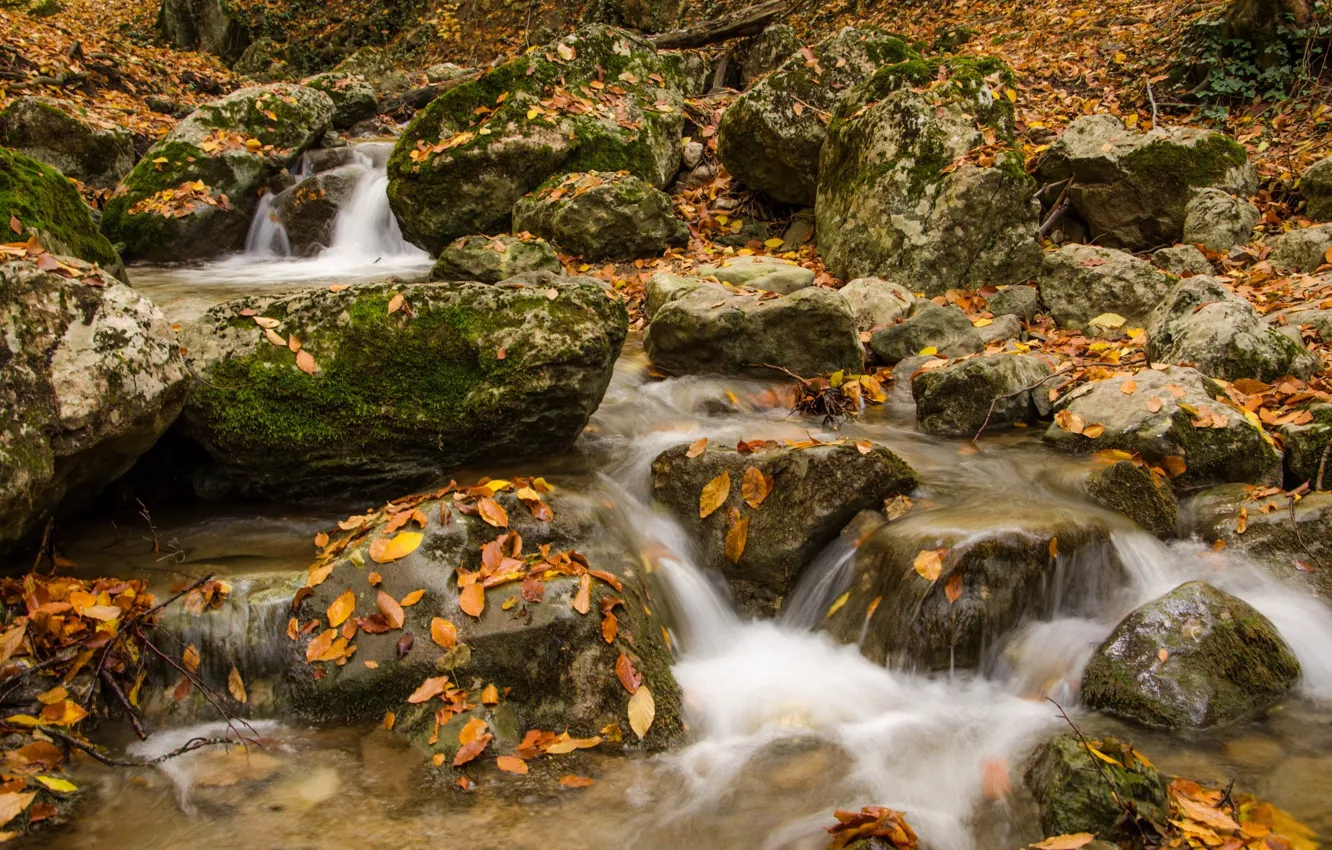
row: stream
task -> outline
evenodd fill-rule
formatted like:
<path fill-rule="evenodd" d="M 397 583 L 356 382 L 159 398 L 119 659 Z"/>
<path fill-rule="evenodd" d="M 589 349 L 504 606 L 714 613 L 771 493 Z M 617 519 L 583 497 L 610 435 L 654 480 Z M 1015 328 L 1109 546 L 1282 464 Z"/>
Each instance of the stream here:
<path fill-rule="evenodd" d="M 582 848 L 823 850 L 833 809 L 875 804 L 903 810 L 925 846 L 937 850 L 1011 849 L 1041 837 L 1035 804 L 1021 786 L 1024 761 L 1034 745 L 1064 725 L 1047 695 L 1057 699 L 1088 734 L 1116 734 L 1132 740 L 1165 773 L 1236 785 L 1285 809 L 1322 836 L 1332 832 L 1332 612 L 1316 599 L 1278 583 L 1259 565 L 1196 541 L 1162 542 L 1083 497 L 1076 483 L 1091 461 L 1046 450 L 1035 432 L 989 436 L 978 449 L 917 432 L 911 404 L 896 396 L 834 432 L 756 402 L 771 383 L 739 377 L 652 378 L 638 336 L 630 335 L 601 407 L 573 450 L 513 471 L 577 482 L 629 515 L 644 547 L 660 553 L 692 743 L 679 751 L 646 759 L 593 755 L 595 783 L 587 789 L 515 795 L 500 778 L 483 781 L 471 799 L 421 783 L 425 759 L 376 725 L 316 729 L 254 721 L 268 745 L 259 752 L 207 750 L 172 760 L 156 771 L 85 767 L 80 781 L 99 790 L 73 825 L 37 839 L 52 850 L 245 846 L 258 850 L 315 847 Z M 892 449 L 921 474 L 917 508 L 898 521 L 979 534 L 1012 525 L 1014 517 L 1060 515 L 1105 521 L 1126 580 L 1108 599 L 1060 599 L 1053 618 L 1027 623 L 988 651 L 981 671 L 926 674 L 880 666 L 818 630 L 825 613 L 852 580 L 853 541 L 839 539 L 813 561 L 778 621 L 746 621 L 735 613 L 724 584 L 695 567 L 690 539 L 652 500 L 649 464 L 665 448 L 695 440 L 805 439 L 808 433 L 820 439 L 867 439 Z M 1295 694 L 1257 721 L 1194 733 L 1168 733 L 1137 728 L 1078 708 L 1075 685 L 1092 650 L 1132 608 L 1196 577 L 1247 600 L 1274 622 L 1301 661 L 1304 679 Z M 269 577 L 306 569 L 312 535 L 359 505 L 312 508 L 238 503 L 176 506 L 152 514 L 166 556 L 152 556 L 143 526 L 91 519 L 66 529 L 78 575 L 147 576 L 160 596 L 176 577 L 214 572 L 234 582 L 233 600 Z M 338 223 L 334 245 L 314 260 L 284 257 L 284 239 L 261 209 L 244 255 L 201 267 L 132 268 L 131 281 L 177 321 L 188 321 L 213 304 L 248 293 L 282 291 L 318 283 L 423 277 L 429 257 L 403 242 L 385 202 L 382 151 L 366 145 L 367 174 Z M 277 653 L 288 596 L 275 596 L 270 617 L 233 602 L 207 615 L 212 642 L 249 646 L 245 665 L 262 665 L 265 646 Z M 141 744 L 125 729 L 103 729 L 113 746 L 144 757 L 167 752 L 192 737 L 220 731 L 215 725 L 161 730 Z"/>

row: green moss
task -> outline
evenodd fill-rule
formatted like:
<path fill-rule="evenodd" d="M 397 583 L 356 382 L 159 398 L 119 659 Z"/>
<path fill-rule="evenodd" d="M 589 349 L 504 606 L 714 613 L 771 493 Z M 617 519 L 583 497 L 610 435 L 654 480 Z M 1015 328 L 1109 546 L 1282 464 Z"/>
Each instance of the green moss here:
<path fill-rule="evenodd" d="M 1247 160 L 1245 149 L 1237 142 L 1219 133 L 1214 133 L 1190 147 L 1163 141 L 1152 142 L 1138 147 L 1123 158 L 1123 165 L 1142 185 L 1159 187 L 1160 191 L 1176 191 L 1183 186 L 1213 186 L 1231 169 L 1243 166 Z"/>
<path fill-rule="evenodd" d="M 30 227 L 48 235 L 61 244 L 46 246 L 54 250 L 62 250 L 89 262 L 95 262 L 108 269 L 120 268 L 120 260 L 110 242 L 98 230 L 92 219 L 90 211 L 72 184 L 55 169 L 16 152 L 0 148 L 0 217 L 7 223 L 12 216 L 26 229 Z"/>

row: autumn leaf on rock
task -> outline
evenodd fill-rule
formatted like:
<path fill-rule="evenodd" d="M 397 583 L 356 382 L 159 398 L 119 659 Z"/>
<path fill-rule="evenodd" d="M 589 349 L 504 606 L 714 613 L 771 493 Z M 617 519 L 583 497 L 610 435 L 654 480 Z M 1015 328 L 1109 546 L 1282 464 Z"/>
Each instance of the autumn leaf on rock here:
<path fill-rule="evenodd" d="M 567 788 L 574 789 L 578 789 L 585 788 L 593 784 L 594 780 L 590 778 L 574 775 L 566 775 L 560 779 L 560 785 Z"/>
<path fill-rule="evenodd" d="M 631 728 L 640 741 L 644 738 L 651 727 L 655 718 L 655 703 L 649 688 L 645 685 L 640 685 L 630 698 L 627 711 Z"/>
<path fill-rule="evenodd" d="M 384 616 L 389 625 L 394 629 L 401 628 L 404 622 L 404 613 L 402 608 L 394 598 L 380 589 L 377 593 L 377 607 Z"/>
<path fill-rule="evenodd" d="M 1078 850 L 1095 840 L 1091 833 L 1078 833 L 1051 837 L 1032 845 L 1033 850 Z"/>
<path fill-rule="evenodd" d="M 488 727 L 487 721 L 482 718 L 476 717 L 472 717 L 459 732 L 459 743 L 464 746 L 480 738 L 486 731 Z"/>
<path fill-rule="evenodd" d="M 390 315 L 402 309 L 405 303 L 405 297 L 400 293 L 393 296 L 388 303 L 387 311 Z"/>
<path fill-rule="evenodd" d="M 339 626 L 347 620 L 353 612 L 355 607 L 355 597 L 352 590 L 348 589 L 328 606 L 326 613 L 330 627 L 335 628 Z"/>
<path fill-rule="evenodd" d="M 948 580 L 945 585 L 945 594 L 950 604 L 956 603 L 962 595 L 963 589 L 963 580 L 961 572 L 955 572 Z"/>
<path fill-rule="evenodd" d="M 691 459 L 697 457 L 703 453 L 708 443 L 708 438 L 702 437 L 690 444 L 689 448 L 686 452 L 686 457 Z"/>
<path fill-rule="evenodd" d="M 765 476 L 757 467 L 750 465 L 743 474 L 741 490 L 742 498 L 751 509 L 757 509 L 767 497 L 771 491 L 773 482 L 771 476 Z"/>
<path fill-rule="evenodd" d="M 743 554 L 747 541 L 747 536 L 749 524 L 749 517 L 739 517 L 737 510 L 733 508 L 734 516 L 728 516 L 728 526 L 725 537 L 724 546 L 724 555 L 730 563 L 737 564 Z"/>
<path fill-rule="evenodd" d="M 481 754 L 493 738 L 491 734 L 487 733 L 482 735 L 475 740 L 461 747 L 456 754 L 453 763 L 453 767 L 458 767 L 468 763 Z"/>
<path fill-rule="evenodd" d="M 574 610 L 583 615 L 587 614 L 590 609 L 590 595 L 591 577 L 585 573 L 579 579 L 579 588 L 573 600 L 573 606 Z"/>
<path fill-rule="evenodd" d="M 502 528 L 508 528 L 508 515 L 504 508 L 492 498 L 484 497 L 477 501 L 478 512 L 482 520 L 493 527 Z"/>
<path fill-rule="evenodd" d="M 445 649 L 452 649 L 457 644 L 457 630 L 452 622 L 435 616 L 431 622 L 431 638 L 436 644 Z"/>
<path fill-rule="evenodd" d="M 483 705 L 492 706 L 498 704 L 499 696 L 497 687 L 493 683 L 485 686 L 482 692 L 481 701 Z"/>
<path fill-rule="evenodd" d="M 615 666 L 616 675 L 625 690 L 632 695 L 642 686 L 642 679 L 629 657 L 622 651 L 618 657 Z"/>
<path fill-rule="evenodd" d="M 297 352 L 296 359 L 296 364 L 299 369 L 309 375 L 314 375 L 318 368 L 316 362 L 311 354 L 307 351 L 303 349 Z"/>
<path fill-rule="evenodd" d="M 404 608 L 413 606 L 423 598 L 424 594 L 424 589 L 417 589 L 409 593 L 400 600 L 399 604 Z"/>
<path fill-rule="evenodd" d="M 429 677 L 406 699 L 409 704 L 421 704 L 442 693 L 446 688 L 448 681 L 448 676 Z"/>
<path fill-rule="evenodd" d="M 237 668 L 233 665 L 228 677 L 228 690 L 232 697 L 238 702 L 243 704 L 247 703 L 248 699 L 247 693 L 241 676 Z"/>
<path fill-rule="evenodd" d="M 725 502 L 729 495 L 731 482 L 728 471 L 724 470 L 721 474 L 707 483 L 702 490 L 700 497 L 700 518 L 706 518 L 717 510 Z"/>
<path fill-rule="evenodd" d="M 336 636 L 336 629 L 330 628 L 313 639 L 306 647 L 306 658 L 307 662 L 312 663 L 316 661 L 329 650 Z"/>
<path fill-rule="evenodd" d="M 182 656 L 183 665 L 191 672 L 196 672 L 200 664 L 200 652 L 192 642 L 186 648 Z"/>
<path fill-rule="evenodd" d="M 378 563 L 388 563 L 398 560 L 415 551 L 423 540 L 423 535 L 418 532 L 400 532 L 392 538 L 381 537 L 374 540 L 370 545 L 369 552 L 371 559 Z"/>
<path fill-rule="evenodd" d="M 942 572 L 942 559 L 949 552 L 947 548 L 931 550 L 921 550 L 913 561 L 913 568 L 919 575 L 931 582 L 936 581 Z"/>
<path fill-rule="evenodd" d="M 459 604 L 461 609 L 469 615 L 476 618 L 480 617 L 484 608 L 484 588 L 479 584 L 475 583 L 461 589 L 459 596 Z"/>

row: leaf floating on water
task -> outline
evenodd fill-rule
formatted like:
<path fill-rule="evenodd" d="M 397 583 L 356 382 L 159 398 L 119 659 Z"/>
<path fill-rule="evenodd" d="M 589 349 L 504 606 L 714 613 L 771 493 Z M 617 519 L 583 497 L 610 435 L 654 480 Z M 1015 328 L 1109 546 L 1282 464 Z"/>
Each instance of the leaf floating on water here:
<path fill-rule="evenodd" d="M 702 437 L 691 443 L 686 453 L 686 457 L 691 459 L 697 457 L 703 453 L 708 443 L 708 437 Z"/>
<path fill-rule="evenodd" d="M 825 615 L 825 618 L 830 618 L 846 604 L 850 596 L 850 592 L 848 591 L 840 595 L 829 608 Z"/>
<path fill-rule="evenodd" d="M 480 617 L 484 608 L 484 590 L 481 584 L 474 583 L 462 589 L 459 595 L 459 604 L 461 609 L 469 615 L 476 618 Z"/>
<path fill-rule="evenodd" d="M 233 665 L 228 677 L 228 690 L 232 697 L 238 702 L 244 704 L 248 702 L 248 697 L 242 677 L 237 668 Z"/>
<path fill-rule="evenodd" d="M 504 508 L 492 498 L 484 497 L 477 501 L 478 512 L 482 520 L 493 527 L 508 528 L 508 515 Z"/>
<path fill-rule="evenodd" d="M 945 593 L 950 605 L 955 603 L 961 598 L 963 591 L 963 575 L 959 572 L 955 572 L 948 580 L 945 585 Z"/>
<path fill-rule="evenodd" d="M 641 685 L 630 698 L 627 712 L 631 728 L 640 741 L 644 738 L 651 727 L 655 718 L 655 704 L 650 689 L 645 685 Z"/>
<path fill-rule="evenodd" d="M 931 582 L 936 581 L 942 572 L 942 559 L 949 552 L 947 548 L 932 550 L 921 550 L 913 561 L 913 568 L 919 575 Z"/>
<path fill-rule="evenodd" d="M 418 532 L 400 532 L 392 538 L 381 537 L 372 542 L 369 552 L 371 558 L 377 563 L 388 563 L 398 560 L 415 551 L 423 540 L 423 535 Z"/>
<path fill-rule="evenodd" d="M 747 536 L 750 518 L 746 517 L 740 518 L 737 511 L 733 508 L 737 516 L 728 518 L 729 524 L 725 537 L 724 546 L 724 555 L 730 563 L 737 564 L 742 556 L 747 542 Z"/>
<path fill-rule="evenodd" d="M 398 602 L 392 596 L 379 589 L 376 601 L 377 607 L 392 629 L 400 629 L 404 622 L 404 613 Z"/>
<path fill-rule="evenodd" d="M 618 657 L 615 666 L 616 675 L 623 687 L 632 695 L 642 686 L 642 679 L 629 657 L 622 651 Z"/>
<path fill-rule="evenodd" d="M 566 788 L 575 789 L 579 789 L 588 787 L 593 784 L 594 780 L 590 778 L 574 775 L 566 775 L 560 779 L 560 785 Z"/>
<path fill-rule="evenodd" d="M 497 756 L 496 764 L 499 770 L 504 772 L 513 774 L 524 775 L 528 773 L 528 768 L 527 763 L 520 758 L 511 755 Z"/>
<path fill-rule="evenodd" d="M 1077 850 L 1094 841 L 1094 836 L 1088 832 L 1051 837 L 1030 846 L 1035 850 Z"/>
<path fill-rule="evenodd" d="M 457 630 L 452 622 L 435 616 L 431 622 L 431 640 L 443 649 L 452 649 L 457 643 Z"/>
<path fill-rule="evenodd" d="M 771 476 L 764 475 L 757 467 L 751 465 L 746 469 L 742 481 L 741 492 L 743 500 L 752 509 L 757 509 L 772 491 L 773 481 Z"/>
<path fill-rule="evenodd" d="M 700 497 L 700 518 L 706 518 L 717 510 L 728 499 L 731 482 L 728 471 L 724 470 L 721 474 L 707 483 L 703 488 Z"/>
<path fill-rule="evenodd" d="M 353 591 L 349 589 L 329 604 L 326 612 L 330 627 L 335 628 L 339 626 L 347 620 L 353 612 L 355 607 L 355 597 Z"/>

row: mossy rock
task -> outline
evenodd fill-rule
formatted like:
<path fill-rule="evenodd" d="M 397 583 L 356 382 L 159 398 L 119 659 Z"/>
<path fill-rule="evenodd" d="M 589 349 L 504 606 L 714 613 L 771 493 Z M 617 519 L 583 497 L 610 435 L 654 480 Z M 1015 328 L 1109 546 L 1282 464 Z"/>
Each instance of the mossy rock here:
<path fill-rule="evenodd" d="M 1017 149 L 1001 150 L 989 165 L 956 162 L 985 141 L 1013 146 L 1013 103 L 1004 93 L 1012 87 L 1012 71 L 992 57 L 951 57 L 908 60 L 883 67 L 841 99 L 832 115 L 820 159 L 816 214 L 821 249 L 833 274 L 845 278 L 878 276 L 935 296 L 949 290 L 1018 284 L 1036 275 L 1041 253 L 1035 238 L 1039 212 L 1035 182 L 1025 173 L 1022 155 Z"/>
<path fill-rule="evenodd" d="M 1165 781 L 1153 765 L 1136 756 L 1130 745 L 1113 738 L 1085 741 L 1079 735 L 1065 732 L 1040 745 L 1030 760 L 1025 773 L 1025 783 L 1039 804 L 1042 829 L 1046 835 L 1067 835 L 1088 832 L 1107 840 L 1136 839 L 1141 834 L 1125 817 L 1123 804 L 1131 805 L 1139 816 L 1158 824 L 1165 824 L 1169 815 Z M 1089 745 L 1114 762 L 1099 758 L 1088 749 Z"/>
<path fill-rule="evenodd" d="M 1271 240 L 1271 251 L 1267 258 L 1275 269 L 1306 273 L 1312 273 L 1326 263 L 1326 252 L 1332 249 L 1332 223 L 1302 228 L 1298 228 L 1282 234 Z"/>
<path fill-rule="evenodd" d="M 1305 199 L 1305 213 L 1311 218 L 1317 221 L 1326 221 L 1332 218 L 1332 157 L 1326 157 L 1311 165 L 1300 174 L 1299 188 Z"/>
<path fill-rule="evenodd" d="M 684 102 L 674 76 L 650 42 L 625 31 L 602 25 L 589 25 L 558 41 L 518 57 L 473 80 L 451 88 L 415 116 L 398 141 L 389 164 L 389 201 L 407 239 L 435 254 L 454 239 L 468 234 L 508 230 L 515 202 L 553 176 L 578 171 L 628 172 L 654 187 L 664 187 L 679 169 Z"/>
<path fill-rule="evenodd" d="M 689 228 L 676 218 L 670 197 L 637 177 L 626 173 L 609 173 L 592 171 L 554 178 L 517 202 L 513 211 L 513 227 L 550 240 L 567 252 L 592 262 L 608 259 L 624 260 L 661 255 L 668 247 L 688 244 Z"/>
<path fill-rule="evenodd" d="M 1146 531 L 1160 538 L 1168 538 L 1176 535 L 1179 522 L 1178 500 L 1168 482 L 1144 466 L 1121 460 L 1095 470 L 1089 474 L 1086 484 L 1088 492 L 1094 499 L 1133 520 Z"/>
<path fill-rule="evenodd" d="M 378 96 L 373 85 L 362 76 L 335 72 L 329 72 L 304 79 L 301 84 L 323 92 L 332 100 L 334 107 L 332 126 L 337 129 L 347 129 L 361 121 L 374 117 L 378 110 Z"/>
<path fill-rule="evenodd" d="M 1028 389 L 1054 373 L 1051 365 L 1038 357 L 1009 354 L 999 354 L 968 359 L 939 368 L 920 372 L 912 379 L 911 391 L 916 403 L 916 418 L 923 431 L 935 435 L 957 437 L 974 437 L 982 428 L 1000 430 L 1018 423 L 1026 424 L 1050 413 L 1051 406 L 1045 393 L 1039 389 Z"/>
<path fill-rule="evenodd" d="M 442 250 L 431 272 L 432 280 L 475 281 L 485 283 L 497 283 L 516 276 L 537 272 L 546 272 L 557 275 L 563 274 L 563 267 L 553 248 L 544 240 L 537 238 L 526 239 L 505 235 L 495 237 L 477 235 L 459 238 Z"/>
<path fill-rule="evenodd" d="M 113 274 L 123 275 L 121 261 L 110 241 L 99 232 L 90 210 L 72 184 L 60 173 L 50 166 L 17 152 L 0 147 L 0 215 L 9 227 L 10 219 L 18 219 L 22 234 L 11 234 L 12 239 L 36 236 L 49 251 L 98 264 Z"/>
<path fill-rule="evenodd" d="M 625 27 L 647 33 L 661 33 L 679 24 L 680 0 L 596 0 L 587 7 L 584 16 L 585 21 Z"/>
<path fill-rule="evenodd" d="M 1281 699 L 1300 678 L 1300 664 L 1270 621 L 1246 602 L 1203 582 L 1194 580 L 1131 612 L 1090 659 L 1083 676 L 1082 694 L 1085 704 L 1148 725 L 1175 728 L 1202 728 L 1234 721 L 1251 715 Z"/>
<path fill-rule="evenodd" d="M 45 163 L 92 188 L 112 188 L 134 165 L 135 152 L 131 135 L 122 128 L 103 129 L 73 114 L 75 107 L 42 97 L 24 97 L 14 100 L 0 115 L 0 144 Z"/>
<path fill-rule="evenodd" d="M 162 0 L 156 26 L 169 43 L 178 50 L 200 50 L 217 56 L 228 64 L 235 63 L 244 53 L 252 38 L 251 28 L 228 0 Z"/>
<path fill-rule="evenodd" d="M 1043 255 L 1039 281 L 1040 297 L 1059 326 L 1068 329 L 1080 329 L 1102 314 L 1111 313 L 1121 316 L 1128 322 L 1143 322 L 1169 293 L 1178 281 L 1174 276 L 1163 272 L 1147 262 L 1126 252 L 1092 245 L 1070 244 Z"/>
<path fill-rule="evenodd" d="M 181 335 L 198 379 L 181 422 L 185 433 L 202 444 L 244 494 L 324 498 L 424 484 L 461 466 L 489 460 L 514 460 L 545 455 L 569 447 L 601 400 L 628 328 L 624 307 L 587 279 L 553 279 L 539 288 L 458 283 L 362 285 L 334 293 L 324 286 L 285 297 L 251 297 L 217 306 Z M 300 339 L 302 354 L 313 359 L 314 374 L 303 372 L 288 344 L 274 345 L 255 321 L 240 312 L 253 310 L 278 322 L 273 334 Z"/>

